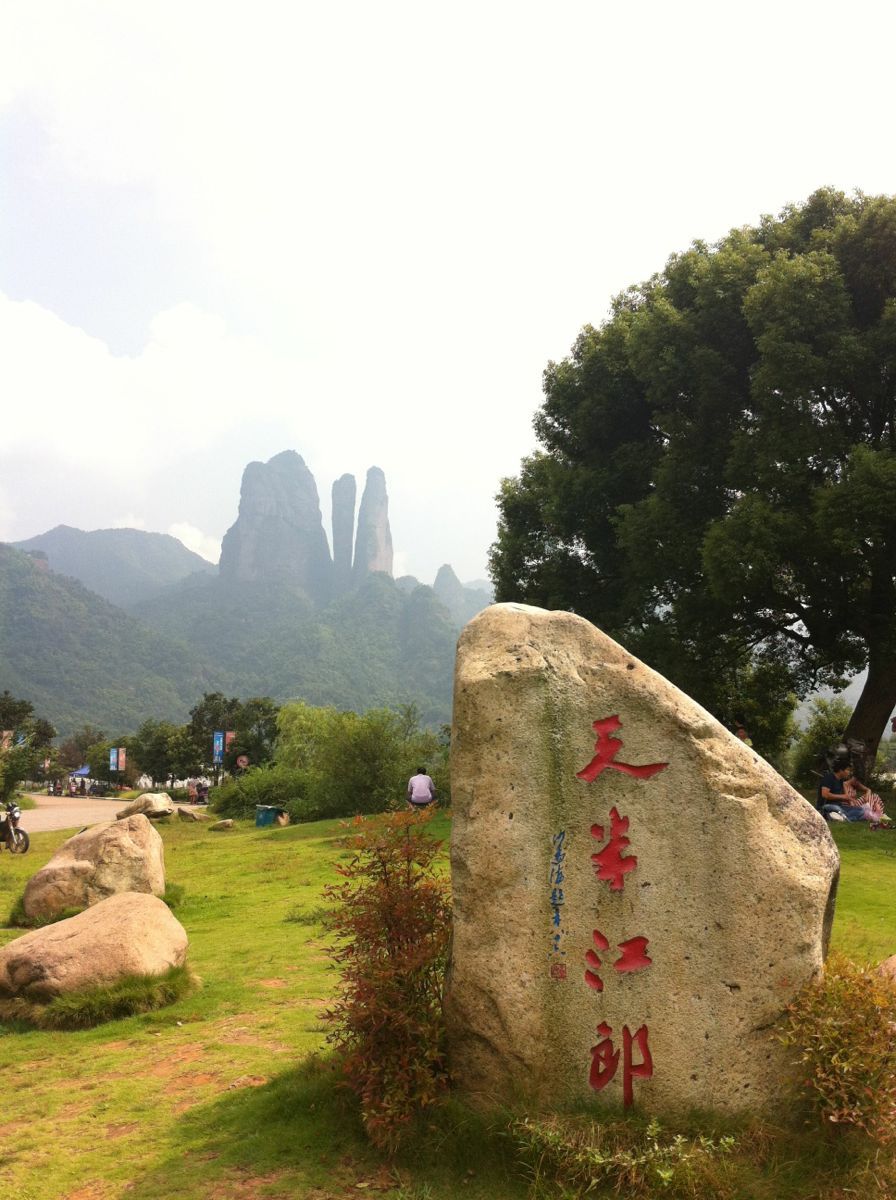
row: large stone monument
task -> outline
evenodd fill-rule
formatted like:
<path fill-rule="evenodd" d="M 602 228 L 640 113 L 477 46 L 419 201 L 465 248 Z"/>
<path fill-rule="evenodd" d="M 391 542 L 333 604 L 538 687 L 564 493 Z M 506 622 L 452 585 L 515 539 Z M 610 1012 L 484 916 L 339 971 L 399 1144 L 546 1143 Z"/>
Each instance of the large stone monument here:
<path fill-rule="evenodd" d="M 583 619 L 570 614 L 504 603 L 484 610 L 465 627 L 458 646 L 452 751 L 454 938 L 446 1001 L 452 1070 L 459 1088 L 489 1101 L 526 1098 L 547 1105 L 592 1097 L 655 1111 L 700 1106 L 735 1112 L 778 1103 L 785 1091 L 788 1067 L 774 1026 L 797 991 L 823 968 L 840 862 L 825 822 L 768 764 L 674 686 Z"/>

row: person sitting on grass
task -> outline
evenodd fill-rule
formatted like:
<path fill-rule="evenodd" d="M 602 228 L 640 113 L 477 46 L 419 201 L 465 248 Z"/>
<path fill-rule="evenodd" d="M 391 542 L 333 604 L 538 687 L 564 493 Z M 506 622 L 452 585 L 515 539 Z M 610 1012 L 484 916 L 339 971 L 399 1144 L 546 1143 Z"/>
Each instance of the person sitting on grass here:
<path fill-rule="evenodd" d="M 890 818 L 885 814 L 882 798 L 857 778 L 856 779 L 851 768 L 844 782 L 844 794 L 847 804 L 851 807 L 859 807 L 863 813 L 863 819 L 875 824 L 890 824 Z"/>
<path fill-rule="evenodd" d="M 817 789 L 817 806 L 826 819 L 838 821 L 859 821 L 865 819 L 862 808 L 847 802 L 845 791 L 845 781 L 852 772 L 850 764 L 842 759 L 838 759 L 833 762 L 831 769 L 822 775 Z"/>
<path fill-rule="evenodd" d="M 425 808 L 435 801 L 435 789 L 433 781 L 426 771 L 425 767 L 421 766 L 417 768 L 417 773 L 409 779 L 407 787 L 407 800 L 410 807 L 417 810 Z"/>

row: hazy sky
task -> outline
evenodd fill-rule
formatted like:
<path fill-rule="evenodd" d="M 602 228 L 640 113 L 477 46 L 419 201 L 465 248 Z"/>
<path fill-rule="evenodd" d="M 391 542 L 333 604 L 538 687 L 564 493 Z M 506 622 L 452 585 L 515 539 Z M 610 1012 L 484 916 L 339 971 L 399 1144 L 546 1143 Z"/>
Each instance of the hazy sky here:
<path fill-rule="evenodd" d="M 896 193 L 891 62 L 896 20 L 873 3 L 579 3 L 291 0 L 5 0 L 0 8 L 0 341 L 4 412 L 0 448 L 0 540 L 24 539 L 61 522 L 90 529 L 123 524 L 174 533 L 210 558 L 235 517 L 243 465 L 293 447 L 314 471 L 327 520 L 332 480 L 382 466 L 388 483 L 397 569 L 429 580 L 446 560 L 466 579 L 482 575 L 495 529 L 494 493 L 535 444 L 531 428 L 546 361 L 565 356 L 582 324 L 601 322 L 615 293 L 661 268 L 670 253 L 806 198 L 818 185 Z"/>

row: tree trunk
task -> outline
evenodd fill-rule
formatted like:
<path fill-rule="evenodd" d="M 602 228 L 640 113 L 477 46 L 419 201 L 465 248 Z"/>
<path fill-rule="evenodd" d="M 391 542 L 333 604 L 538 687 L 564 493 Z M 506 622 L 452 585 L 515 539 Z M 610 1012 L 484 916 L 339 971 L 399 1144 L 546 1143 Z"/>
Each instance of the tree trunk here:
<path fill-rule="evenodd" d="M 879 744 L 887 723 L 896 705 L 896 658 L 889 656 L 878 656 L 872 655 L 869 662 L 868 676 L 845 732 L 846 741 L 852 753 L 854 769 L 862 780 L 866 781 L 873 768 Z M 850 742 L 860 742 L 864 744 L 862 749 L 851 747 Z"/>

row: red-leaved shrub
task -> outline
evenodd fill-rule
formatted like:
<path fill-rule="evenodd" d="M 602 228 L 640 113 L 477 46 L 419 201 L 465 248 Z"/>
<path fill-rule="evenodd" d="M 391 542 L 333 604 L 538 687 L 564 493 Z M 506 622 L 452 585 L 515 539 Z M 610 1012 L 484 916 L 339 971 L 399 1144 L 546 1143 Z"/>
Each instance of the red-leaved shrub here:
<path fill-rule="evenodd" d="M 859 1130 L 878 1144 L 891 1143 L 896 1135 L 896 985 L 876 970 L 853 963 L 840 955 L 832 955 L 822 976 L 804 989 L 787 1009 L 787 1026 L 781 1040 L 794 1050 L 801 1077 L 813 1110 L 829 1130 L 836 1128 Z"/>
<path fill-rule="evenodd" d="M 446 1083 L 442 994 L 450 933 L 450 904 L 447 884 L 434 867 L 441 843 L 424 832 L 433 814 L 406 812 L 373 819 L 356 818 L 352 835 L 345 843 L 353 852 L 350 860 L 336 868 L 345 881 L 326 887 L 324 895 L 333 909 L 327 923 L 338 939 L 330 951 L 342 974 L 338 999 L 324 1015 L 332 1027 L 327 1039 L 339 1050 L 347 1084 L 360 1098 L 363 1123 L 373 1144 L 393 1153 L 413 1116 L 435 1100 Z"/>

